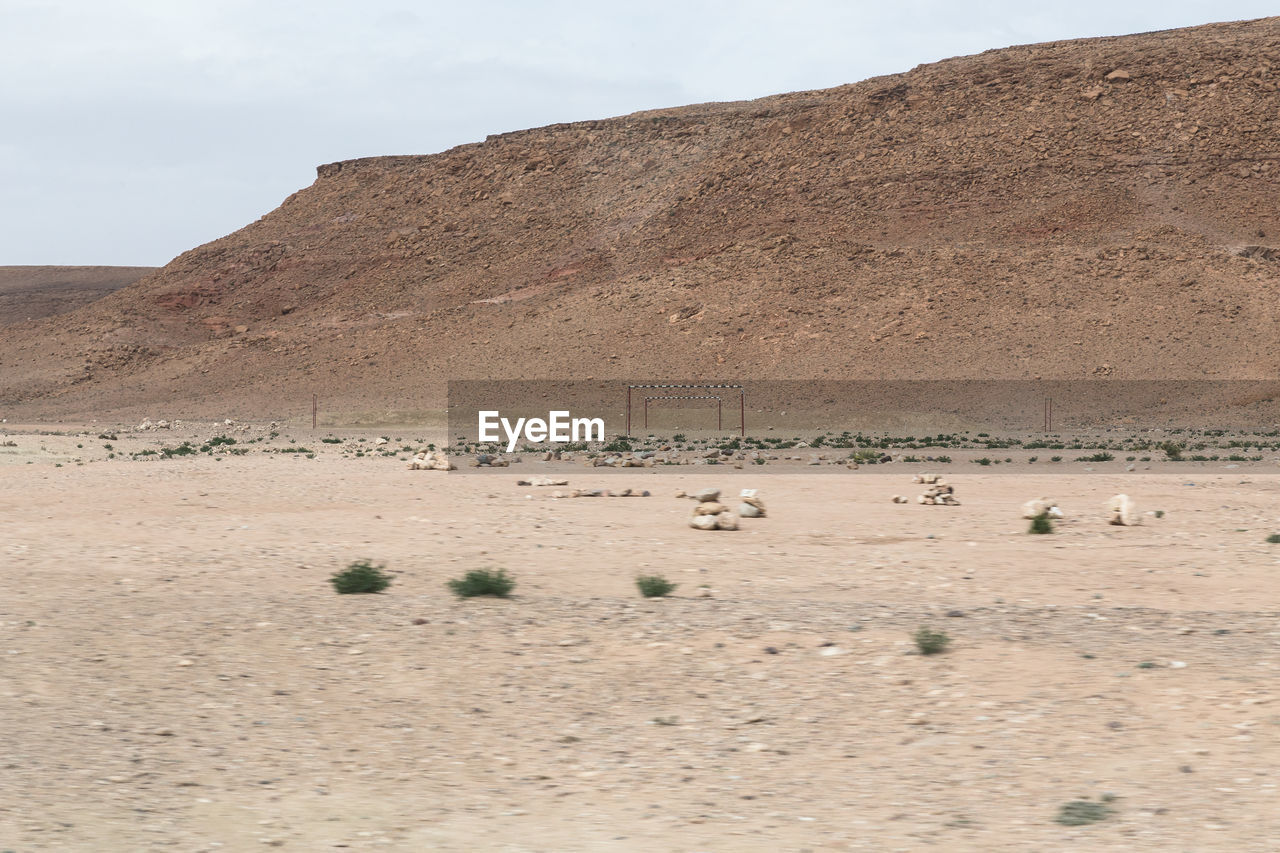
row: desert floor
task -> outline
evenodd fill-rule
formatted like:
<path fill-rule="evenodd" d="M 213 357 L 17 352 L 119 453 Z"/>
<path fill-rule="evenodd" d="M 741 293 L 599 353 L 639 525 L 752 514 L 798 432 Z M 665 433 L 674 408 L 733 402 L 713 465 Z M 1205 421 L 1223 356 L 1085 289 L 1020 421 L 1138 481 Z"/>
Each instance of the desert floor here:
<path fill-rule="evenodd" d="M 0 788 L 0 849 L 73 851 L 321 849 L 502 851 L 1057 850 L 1275 851 L 1280 837 L 1280 545 L 1265 542 L 1280 526 L 1280 470 L 1274 462 L 1127 472 L 1123 464 L 999 470 L 949 465 L 961 507 L 892 505 L 890 494 L 915 495 L 914 465 L 811 472 L 699 467 L 611 470 L 537 461 L 486 472 L 408 472 L 401 457 L 261 453 L 148 461 L 105 457 L 102 439 L 9 428 L 0 452 L 0 722 L 5 742 Z M 685 524 L 692 505 L 674 491 L 759 487 L 770 513 L 735 532 L 698 532 Z M 483 567 L 504 567 L 518 582 L 513 598 L 455 600 L 444 582 Z M 337 596 L 327 578 L 353 560 L 384 562 L 395 581 L 384 594 Z M 574 488 L 650 489 L 651 497 L 555 499 L 515 481 L 531 475 L 567 476 Z M 1056 497 L 1067 515 L 1052 536 L 1028 536 L 1018 505 L 1042 493 Z M 1138 528 L 1107 526 L 1101 504 L 1123 490 L 1150 512 Z M 1064 803 L 1108 800 L 1106 820 L 1073 828 L 1054 821 Z M 668 599 L 641 599 L 633 578 L 659 572 L 680 585 Z M 954 638 L 945 654 L 918 655 L 911 635 L 927 625 Z M 116 449 L 156 440 L 121 434 Z"/>

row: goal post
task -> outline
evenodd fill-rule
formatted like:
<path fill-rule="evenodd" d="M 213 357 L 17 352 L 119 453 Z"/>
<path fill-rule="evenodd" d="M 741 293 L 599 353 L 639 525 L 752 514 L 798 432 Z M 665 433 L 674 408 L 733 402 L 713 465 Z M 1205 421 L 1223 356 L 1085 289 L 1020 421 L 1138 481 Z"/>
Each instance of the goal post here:
<path fill-rule="evenodd" d="M 717 399 L 717 430 L 723 429 L 723 393 L 715 392 L 737 392 L 739 399 L 740 421 L 739 428 L 741 436 L 745 437 L 745 387 L 739 384 L 709 383 L 658 383 L 656 384 L 631 384 L 627 386 L 626 419 L 626 435 L 631 435 L 633 407 L 633 393 L 642 391 L 673 392 L 708 392 L 706 393 L 652 393 L 643 395 L 644 407 L 644 425 L 648 429 L 648 412 L 650 402 L 654 400 L 679 399 Z"/>

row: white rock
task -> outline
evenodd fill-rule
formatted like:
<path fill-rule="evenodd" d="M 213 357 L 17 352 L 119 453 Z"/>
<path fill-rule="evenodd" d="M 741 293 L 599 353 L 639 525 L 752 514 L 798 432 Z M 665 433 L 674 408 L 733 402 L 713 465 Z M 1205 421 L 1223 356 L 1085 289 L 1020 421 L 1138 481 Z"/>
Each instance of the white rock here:
<path fill-rule="evenodd" d="M 1124 494 L 1117 494 L 1110 499 L 1107 506 L 1109 524 L 1120 526 L 1133 526 L 1141 523 L 1141 516 L 1131 498 Z"/>
<path fill-rule="evenodd" d="M 696 529 L 707 530 L 713 530 L 717 528 L 717 517 L 713 515 L 695 515 L 690 518 L 690 526 Z"/>
<path fill-rule="evenodd" d="M 722 530 L 737 530 L 739 527 L 738 518 L 730 512 L 726 511 L 716 516 L 716 528 Z"/>
<path fill-rule="evenodd" d="M 1062 518 L 1062 513 L 1054 500 L 1045 497 L 1041 497 L 1025 502 L 1022 507 L 1022 519 L 1032 519 L 1041 515 L 1047 515 L 1054 518 Z"/>

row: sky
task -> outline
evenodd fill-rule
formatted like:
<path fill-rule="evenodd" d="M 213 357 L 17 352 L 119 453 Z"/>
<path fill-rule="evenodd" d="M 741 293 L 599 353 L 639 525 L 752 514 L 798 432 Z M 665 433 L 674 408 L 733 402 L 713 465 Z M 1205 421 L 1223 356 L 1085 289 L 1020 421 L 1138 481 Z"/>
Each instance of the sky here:
<path fill-rule="evenodd" d="M 363 156 L 434 153 L 496 133 L 690 103 L 748 99 L 789 91 L 836 86 L 946 58 L 1015 44 L 1139 32 L 1275 14 L 1274 2 L 1084 1 L 1066 3 L 795 0 L 655 0 L 628 4 L 581 0 L 437 2 L 395 0 L 0 0 L 0 265 L 43 264 L 161 265 L 188 249 L 233 232 L 277 207 L 288 195 L 314 182 L 316 165 Z"/>

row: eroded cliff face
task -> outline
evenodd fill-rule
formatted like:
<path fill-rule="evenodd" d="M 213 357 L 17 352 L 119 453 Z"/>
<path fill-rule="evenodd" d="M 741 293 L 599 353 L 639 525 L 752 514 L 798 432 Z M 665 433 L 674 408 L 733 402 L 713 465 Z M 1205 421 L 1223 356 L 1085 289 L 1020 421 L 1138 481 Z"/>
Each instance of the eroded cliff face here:
<path fill-rule="evenodd" d="M 1157 33 L 1017 47 L 949 60 L 849 86 L 740 103 L 699 105 L 504 134 L 432 156 L 370 158 L 320 166 L 316 182 L 243 230 L 184 254 L 161 271 L 78 312 L 16 329 L 0 345 L 0 402 L 31 413 L 69 414 L 164 400 L 192 412 L 264 414 L 287 395 L 320 388 L 337 407 L 439 407 L 445 378 L 606 376 L 782 378 L 904 377 L 1255 377 L 1280 375 L 1276 288 L 1280 280 L 1280 18 Z"/>

